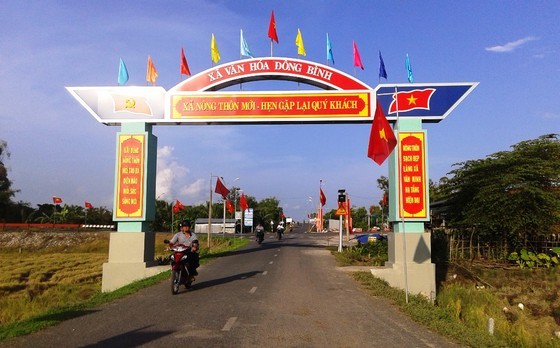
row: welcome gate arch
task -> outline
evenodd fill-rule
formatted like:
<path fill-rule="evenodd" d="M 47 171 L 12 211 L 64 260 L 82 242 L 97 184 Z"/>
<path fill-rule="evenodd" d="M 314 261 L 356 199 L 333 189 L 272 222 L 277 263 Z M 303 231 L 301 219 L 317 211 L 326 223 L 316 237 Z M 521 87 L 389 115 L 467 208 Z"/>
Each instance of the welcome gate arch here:
<path fill-rule="evenodd" d="M 423 233 L 424 222 L 429 220 L 428 171 L 426 131 L 422 129 L 422 122 L 440 122 L 470 93 L 477 83 L 448 83 L 380 85 L 373 88 L 352 76 L 326 65 L 293 58 L 271 57 L 241 60 L 216 66 L 192 76 L 167 91 L 161 87 L 120 86 L 116 87 L 67 87 L 68 91 L 101 123 L 121 127 L 121 131 L 117 133 L 113 218 L 117 224 L 117 232 L 111 233 L 108 262 L 103 265 L 102 292 L 111 291 L 137 280 L 165 271 L 168 267 L 158 267 L 154 260 L 155 234 L 149 231 L 148 223 L 155 219 L 155 196 L 157 140 L 152 131 L 154 125 L 172 125 L 336 123 L 371 123 L 378 99 L 389 121 L 399 121 L 400 143 L 411 142 L 420 168 L 414 190 L 408 196 L 400 194 L 396 183 L 407 175 L 399 170 L 397 154 L 402 153 L 405 148 L 393 152 L 389 159 L 389 185 L 391 201 L 389 216 L 395 227 L 395 233 L 389 236 L 389 261 L 383 269 L 371 270 L 374 274 L 386 280 L 392 285 L 431 297 L 435 292 L 435 265 L 431 263 L 431 251 L 429 235 Z M 221 91 L 227 87 L 248 82 L 286 80 L 315 86 L 321 90 L 287 91 Z M 394 104 L 407 96 L 420 105 L 394 111 Z M 407 243 L 413 252 L 401 254 L 402 244 Z M 412 272 L 407 285 L 406 269 Z M 423 203 L 418 210 L 418 204 L 411 204 L 417 199 Z M 415 211 L 406 215 L 409 208 Z"/>

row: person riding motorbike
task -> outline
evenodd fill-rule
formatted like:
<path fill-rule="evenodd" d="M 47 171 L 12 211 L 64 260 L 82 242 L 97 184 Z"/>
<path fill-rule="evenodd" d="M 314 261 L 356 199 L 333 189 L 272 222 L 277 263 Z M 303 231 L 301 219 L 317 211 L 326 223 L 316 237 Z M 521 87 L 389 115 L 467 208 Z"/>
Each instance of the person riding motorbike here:
<path fill-rule="evenodd" d="M 277 231 L 277 238 L 280 240 L 282 237 L 284 231 L 284 227 L 282 223 L 278 224 L 276 231 Z"/>
<path fill-rule="evenodd" d="M 255 229 L 255 233 L 256 239 L 259 244 L 263 241 L 264 237 L 264 227 L 263 227 L 260 222 L 256 227 Z"/>
<path fill-rule="evenodd" d="M 179 223 L 180 231 L 175 234 L 169 242 L 170 246 L 171 247 L 177 244 L 182 244 L 191 248 L 188 252 L 189 266 L 189 273 L 194 276 L 199 274 L 196 269 L 199 267 L 199 242 L 196 235 L 190 230 L 191 224 L 189 220 L 183 220 Z"/>

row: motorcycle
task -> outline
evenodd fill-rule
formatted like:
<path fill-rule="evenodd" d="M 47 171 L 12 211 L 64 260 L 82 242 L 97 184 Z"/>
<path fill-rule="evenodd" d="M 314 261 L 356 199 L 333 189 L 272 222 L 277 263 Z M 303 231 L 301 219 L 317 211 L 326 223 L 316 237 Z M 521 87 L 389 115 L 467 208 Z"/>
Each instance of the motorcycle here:
<path fill-rule="evenodd" d="M 190 266 L 189 263 L 189 255 L 190 247 L 183 244 L 177 244 L 167 248 L 174 253 L 170 256 L 171 261 L 171 289 L 173 295 L 177 294 L 181 285 L 184 285 L 186 289 L 190 288 L 192 283 L 194 279 L 194 274 L 190 274 L 189 271 Z M 169 244 L 169 240 L 164 240 L 164 243 Z"/>
<path fill-rule="evenodd" d="M 260 244 L 263 242 L 264 238 L 264 231 L 260 230 L 262 231 L 257 231 L 256 234 L 256 239 L 259 245 Z"/>
<path fill-rule="evenodd" d="M 278 240 L 281 240 L 282 238 L 283 233 L 283 229 L 282 228 L 278 228 L 277 231 L 277 236 Z"/>

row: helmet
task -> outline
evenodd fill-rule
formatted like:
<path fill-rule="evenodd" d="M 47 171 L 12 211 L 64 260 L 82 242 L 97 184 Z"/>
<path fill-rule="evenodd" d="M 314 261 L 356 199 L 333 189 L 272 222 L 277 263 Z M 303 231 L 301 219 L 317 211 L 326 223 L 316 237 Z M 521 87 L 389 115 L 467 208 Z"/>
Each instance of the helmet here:
<path fill-rule="evenodd" d="M 185 227 L 183 226 L 191 227 L 191 224 L 189 220 L 183 220 L 179 223 L 179 227 Z"/>

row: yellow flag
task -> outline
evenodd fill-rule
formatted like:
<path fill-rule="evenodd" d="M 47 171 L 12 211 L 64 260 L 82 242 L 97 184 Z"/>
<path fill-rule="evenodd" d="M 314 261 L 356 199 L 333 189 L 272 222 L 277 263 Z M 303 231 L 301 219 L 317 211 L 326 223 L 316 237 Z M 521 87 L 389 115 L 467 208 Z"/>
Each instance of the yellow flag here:
<path fill-rule="evenodd" d="M 296 45 L 298 48 L 298 55 L 306 56 L 306 52 L 305 50 L 303 41 L 301 33 L 299 27 L 298 30 L 297 36 L 295 41 Z"/>
<path fill-rule="evenodd" d="M 151 82 L 153 86 L 154 85 L 155 85 L 158 74 L 154 64 L 150 56 L 148 56 L 147 70 L 146 79 L 147 82 Z"/>
<path fill-rule="evenodd" d="M 218 63 L 219 62 L 221 58 L 214 35 L 215 34 L 212 34 L 211 43 L 211 58 L 214 63 Z"/>

